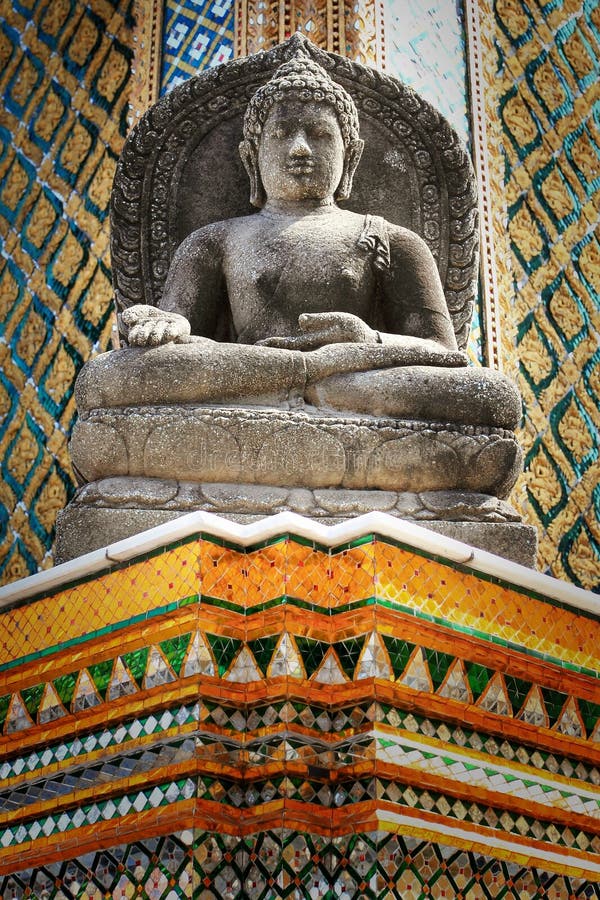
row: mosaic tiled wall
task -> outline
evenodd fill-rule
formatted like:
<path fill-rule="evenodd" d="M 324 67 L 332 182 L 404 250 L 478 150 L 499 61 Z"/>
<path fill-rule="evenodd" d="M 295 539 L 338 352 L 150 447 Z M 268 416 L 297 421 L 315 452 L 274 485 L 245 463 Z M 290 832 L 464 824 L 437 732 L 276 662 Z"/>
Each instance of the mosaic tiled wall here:
<path fill-rule="evenodd" d="M 69 584 L 0 615 L 0 672 L 0 894 L 5 898 L 107 897 L 152 900 L 185 897 L 335 897 L 469 898 L 600 897 L 600 699 L 598 692 L 600 625 L 595 618 L 497 580 L 482 577 L 374 534 L 331 549 L 288 534 L 244 549 L 204 534 L 80 583 Z"/>
<path fill-rule="evenodd" d="M 467 67 L 463 16 L 461 6 L 454 0 L 430 0 L 424 4 L 421 0 L 411 0 L 401 3 L 387 0 L 385 7 L 386 41 L 386 71 L 399 78 L 432 103 L 451 123 L 466 144 L 471 139 L 468 118 Z"/>
<path fill-rule="evenodd" d="M 13 580 L 50 564 L 55 518 L 74 491 L 66 444 L 75 411 L 72 396 L 74 377 L 89 353 L 108 347 L 111 331 L 111 293 L 108 248 L 108 198 L 114 170 L 124 136 L 130 57 L 130 0 L 96 0 L 90 4 L 68 0 L 10 0 L 2 3 L 0 26 L 0 91 L 2 106 L 0 125 L 0 407 L 3 422 L 0 432 L 1 499 L 0 514 L 0 581 Z"/>
<path fill-rule="evenodd" d="M 0 128 L 0 295 L 2 299 L 0 402 L 5 427 L 0 436 L 2 475 L 0 522 L 0 580 L 11 580 L 50 564 L 55 516 L 74 490 L 65 445 L 74 412 L 71 394 L 75 371 L 93 349 L 104 348 L 110 341 L 110 284 L 106 211 L 111 177 L 124 134 L 130 78 L 132 12 L 140 19 L 140 4 L 102 0 L 87 5 L 77 0 L 4 2 L 0 30 L 2 113 Z M 598 248 L 596 239 L 598 174 L 598 115 L 592 101 L 598 66 L 598 6 L 589 0 L 555 0 L 544 4 L 497 1 L 494 11 L 498 46 L 489 48 L 495 86 L 501 93 L 500 115 L 505 153 L 506 191 L 496 193 L 509 203 L 513 291 L 502 280 L 504 356 L 508 369 L 521 367 L 520 384 L 525 400 L 523 439 L 527 449 L 529 472 L 516 502 L 541 530 L 540 565 L 546 572 L 597 589 L 600 505 L 598 461 Z M 233 5 L 224 2 L 175 4 L 165 6 L 164 90 L 179 78 L 228 56 L 235 43 Z M 459 110 L 457 73 L 463 66 L 460 36 L 450 7 L 432 6 L 427 15 L 427 43 L 416 19 L 409 30 L 394 3 L 386 9 L 388 70 L 408 78 L 402 61 L 407 54 L 418 65 L 438 61 L 453 115 Z M 498 259 L 505 269 L 504 224 L 500 222 Z M 476 328 L 470 355 L 477 356 L 480 346 Z M 490 146 L 497 172 L 498 153 L 493 133 Z M 273 9 L 261 7 L 257 14 L 267 20 Z M 364 7 L 354 4 L 358 26 Z"/>
<path fill-rule="evenodd" d="M 548 3 L 496 0 L 497 50 L 500 67 L 500 106 L 513 286 L 506 310 L 516 329 L 516 347 L 506 346 L 506 356 L 513 359 L 524 401 L 524 423 L 520 436 L 527 453 L 525 512 L 540 530 L 540 568 L 596 591 L 600 585 L 600 471 L 598 428 L 600 424 L 600 249 L 598 242 L 600 186 L 600 111 L 598 89 L 600 51 L 600 8 L 594 0 L 552 0 Z"/>
<path fill-rule="evenodd" d="M 462 5 L 454 0 L 412 0 L 400 3 L 385 0 L 386 71 L 406 83 L 441 111 L 467 145 L 471 143 L 468 106 L 468 84 L 464 20 Z M 474 363 L 481 364 L 483 360 L 481 325 L 481 312 L 476 304 L 468 347 L 469 356 Z"/>
<path fill-rule="evenodd" d="M 173 0 L 166 0 L 164 12 L 162 65 L 160 87 L 160 94 L 164 93 L 206 68 L 221 64 L 234 57 L 234 12 L 235 0 Z"/>

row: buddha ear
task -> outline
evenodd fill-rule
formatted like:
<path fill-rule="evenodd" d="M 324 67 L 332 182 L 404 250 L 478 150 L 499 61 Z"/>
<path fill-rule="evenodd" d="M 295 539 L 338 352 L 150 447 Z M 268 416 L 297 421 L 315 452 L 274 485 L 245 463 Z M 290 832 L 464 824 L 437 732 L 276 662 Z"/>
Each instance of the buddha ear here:
<path fill-rule="evenodd" d="M 259 208 L 263 207 L 266 199 L 258 164 L 258 154 L 255 146 L 251 141 L 243 140 L 239 145 L 239 152 L 245 169 L 250 179 L 250 200 L 251 204 Z"/>
<path fill-rule="evenodd" d="M 360 139 L 350 141 L 345 151 L 343 173 L 335 195 L 336 200 L 344 200 L 349 198 L 351 193 L 354 174 L 361 158 L 364 146 L 364 141 Z"/>

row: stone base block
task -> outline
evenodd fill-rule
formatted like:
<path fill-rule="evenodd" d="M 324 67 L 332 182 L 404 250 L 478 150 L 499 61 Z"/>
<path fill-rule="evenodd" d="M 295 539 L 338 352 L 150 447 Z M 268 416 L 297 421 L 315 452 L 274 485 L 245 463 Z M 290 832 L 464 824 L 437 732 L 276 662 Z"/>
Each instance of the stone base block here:
<path fill-rule="evenodd" d="M 530 567 L 535 566 L 537 535 L 534 528 L 523 524 L 517 512 L 506 502 L 484 494 L 458 491 L 405 492 L 320 489 L 314 490 L 222 483 L 203 484 L 156 479 L 126 478 L 108 478 L 84 486 L 72 502 L 59 516 L 55 554 L 57 562 L 63 562 L 168 521 L 188 512 L 204 510 L 244 524 L 282 511 L 292 511 L 327 524 L 334 524 L 371 511 L 381 511 L 410 521 Z"/>

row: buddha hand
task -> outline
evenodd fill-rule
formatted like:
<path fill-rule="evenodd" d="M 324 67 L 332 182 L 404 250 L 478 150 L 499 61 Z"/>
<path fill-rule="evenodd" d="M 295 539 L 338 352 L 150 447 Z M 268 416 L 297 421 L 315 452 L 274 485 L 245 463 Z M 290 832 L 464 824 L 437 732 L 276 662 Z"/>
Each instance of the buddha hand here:
<path fill-rule="evenodd" d="M 299 316 L 298 322 L 300 334 L 289 336 L 275 336 L 258 341 L 258 345 L 288 349 L 305 350 L 312 350 L 325 345 L 341 343 L 379 343 L 379 334 L 357 316 L 349 313 L 339 312 L 326 312 L 324 313 L 306 313 Z"/>
<path fill-rule="evenodd" d="M 138 304 L 125 309 L 119 316 L 120 328 L 129 346 L 146 347 L 156 346 L 172 342 L 186 342 L 191 330 L 190 324 L 186 318 L 178 313 L 168 312 L 149 305 Z"/>

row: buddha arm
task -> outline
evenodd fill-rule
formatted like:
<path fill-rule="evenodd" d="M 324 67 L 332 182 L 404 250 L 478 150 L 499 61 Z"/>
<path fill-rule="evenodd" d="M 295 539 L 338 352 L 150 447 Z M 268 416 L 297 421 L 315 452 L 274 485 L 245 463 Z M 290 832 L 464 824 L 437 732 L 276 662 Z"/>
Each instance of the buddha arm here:
<path fill-rule="evenodd" d="M 385 326 L 389 333 L 381 333 L 381 342 L 385 344 L 407 343 L 418 345 L 421 340 L 433 341 L 449 350 L 457 350 L 456 339 L 436 264 L 429 247 L 418 235 L 406 229 L 388 224 L 390 245 L 390 267 L 382 272 L 381 283 L 383 294 L 383 310 Z"/>
<path fill-rule="evenodd" d="M 219 307 L 223 292 L 222 249 L 222 231 L 218 223 L 195 231 L 180 244 L 173 258 L 167 278 L 164 292 L 159 305 L 161 310 L 182 315 L 190 322 L 192 334 L 205 337 L 214 337 Z"/>

